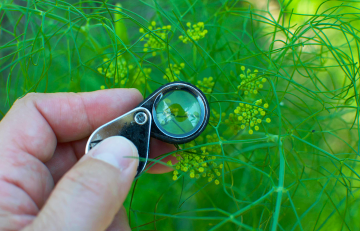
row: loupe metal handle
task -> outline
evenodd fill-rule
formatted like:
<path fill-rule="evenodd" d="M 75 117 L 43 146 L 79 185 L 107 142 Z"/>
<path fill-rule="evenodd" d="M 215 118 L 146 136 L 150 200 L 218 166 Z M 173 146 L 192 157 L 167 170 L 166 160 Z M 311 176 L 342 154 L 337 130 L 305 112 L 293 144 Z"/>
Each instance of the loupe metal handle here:
<path fill-rule="evenodd" d="M 148 157 L 152 118 L 151 114 L 148 109 L 142 107 L 138 107 L 127 113 L 103 125 L 94 131 L 87 141 L 85 153 L 87 153 L 94 147 L 99 143 L 105 139 L 114 136 L 123 136 L 133 142 L 136 147 L 137 147 L 139 156 L 139 165 L 137 171 L 137 176 L 143 171 L 147 162 Z"/>

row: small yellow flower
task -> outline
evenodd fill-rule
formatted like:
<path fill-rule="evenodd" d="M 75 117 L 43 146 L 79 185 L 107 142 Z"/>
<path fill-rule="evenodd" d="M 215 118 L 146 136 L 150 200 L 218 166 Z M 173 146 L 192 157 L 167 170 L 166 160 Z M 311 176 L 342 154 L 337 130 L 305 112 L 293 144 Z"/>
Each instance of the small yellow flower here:
<path fill-rule="evenodd" d="M 197 87 L 202 91 L 206 93 L 211 93 L 213 88 L 215 84 L 213 77 L 208 77 L 210 78 L 205 78 L 201 81 L 202 80 L 198 80 L 196 86 Z"/>
<path fill-rule="evenodd" d="M 128 65 L 125 59 L 125 58 L 121 57 L 121 56 L 116 59 L 110 60 L 106 58 L 103 59 L 104 62 L 101 67 L 98 67 L 97 70 L 100 74 L 105 75 L 105 77 L 112 79 L 114 79 L 115 84 L 119 84 L 119 81 L 121 86 L 124 86 L 129 72 L 133 67 L 132 65 Z"/>
<path fill-rule="evenodd" d="M 232 112 L 229 116 L 228 123 L 230 123 L 230 121 L 235 124 L 239 124 L 240 129 L 245 129 L 246 127 L 250 127 L 249 131 L 248 132 L 249 134 L 253 134 L 255 129 L 256 132 L 260 129 L 259 124 L 261 124 L 264 116 L 266 115 L 266 111 L 262 108 L 261 107 L 267 108 L 269 107 L 268 103 L 265 103 L 260 99 L 251 104 L 249 104 L 239 103 L 239 105 L 234 111 L 234 115 Z M 266 118 L 266 122 L 270 123 L 271 122 L 270 118 Z M 231 125 L 233 127 L 237 127 L 232 125 Z M 234 121 L 234 117 L 236 118 Z M 263 116 L 260 118 L 258 117 Z"/>
<path fill-rule="evenodd" d="M 179 36 L 179 38 L 183 43 L 187 44 L 187 43 L 192 40 L 189 38 L 191 38 L 195 41 L 199 41 L 199 40 L 204 38 L 208 32 L 205 28 L 204 30 L 204 24 L 205 23 L 201 22 L 196 23 L 192 27 L 190 22 L 186 23 L 186 24 L 188 28 L 186 32 L 187 36 L 182 36 L 184 35 Z"/>
<path fill-rule="evenodd" d="M 163 79 L 165 79 L 169 81 L 170 82 L 178 81 L 180 76 L 181 71 L 185 65 L 184 63 L 180 63 L 180 65 L 174 64 L 170 64 L 168 68 L 167 67 L 165 71 L 166 73 L 163 77 Z"/>
<path fill-rule="evenodd" d="M 179 161 L 174 165 L 176 169 L 180 169 L 183 173 L 188 172 L 190 177 L 190 178 L 194 178 L 198 179 L 200 176 L 205 177 L 209 177 L 213 179 L 215 178 L 214 171 L 218 177 L 221 175 L 219 170 L 222 165 L 221 163 L 219 167 L 216 161 L 216 156 L 209 156 L 208 149 L 207 151 L 208 146 L 200 148 L 201 153 L 184 152 L 180 152 L 173 154 Z M 178 170 L 173 170 L 173 180 L 177 180 L 179 172 Z M 190 143 L 187 144 L 191 147 Z M 212 137 L 214 136 L 209 136 Z"/>
<path fill-rule="evenodd" d="M 144 84 L 145 84 L 146 80 L 149 79 L 150 79 L 150 74 L 152 71 L 152 69 L 150 68 L 135 68 L 137 69 L 133 72 L 131 80 L 135 82 L 134 85 L 134 87 L 138 88 Z"/>
<path fill-rule="evenodd" d="M 166 38 L 168 33 L 171 29 L 171 25 L 169 25 L 161 27 L 156 27 L 156 22 L 152 21 L 150 26 L 147 27 L 149 31 L 145 31 L 144 28 L 140 28 L 139 31 L 140 33 L 145 34 L 144 38 L 141 39 L 141 41 L 145 41 L 144 47 L 143 51 L 146 52 L 151 51 L 152 55 L 152 56 L 156 56 L 157 52 L 164 49 L 166 44 L 164 41 Z"/>
<path fill-rule="evenodd" d="M 258 70 L 254 70 L 254 72 L 250 72 L 252 71 L 249 69 L 246 70 L 245 66 L 241 66 L 241 70 L 243 73 L 239 75 L 241 80 L 241 83 L 237 86 L 238 90 L 240 90 L 244 92 L 244 95 L 253 94 L 258 94 L 259 90 L 259 89 L 263 88 L 263 84 L 262 83 L 266 82 L 266 79 L 265 78 L 261 78 L 257 76 L 258 72 Z"/>

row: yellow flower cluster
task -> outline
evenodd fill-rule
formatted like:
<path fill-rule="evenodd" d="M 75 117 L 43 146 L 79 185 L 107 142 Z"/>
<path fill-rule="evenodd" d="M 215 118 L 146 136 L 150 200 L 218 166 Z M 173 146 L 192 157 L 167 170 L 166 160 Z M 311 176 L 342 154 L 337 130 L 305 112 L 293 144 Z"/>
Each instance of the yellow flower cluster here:
<path fill-rule="evenodd" d="M 178 81 L 179 80 L 180 72 L 185 66 L 185 64 L 184 63 L 180 63 L 180 65 L 174 64 L 170 64 L 168 69 L 167 67 L 166 70 L 166 74 L 162 77 L 170 82 Z"/>
<path fill-rule="evenodd" d="M 222 150 L 220 145 L 210 145 L 212 146 L 207 146 L 207 150 L 210 152 L 220 154 L 222 153 Z M 219 141 L 218 137 L 216 133 L 212 134 L 214 135 L 206 135 L 206 142 L 204 143 L 210 143 L 217 142 Z M 223 137 L 219 137 L 222 139 L 220 140 L 224 140 Z"/>
<path fill-rule="evenodd" d="M 259 89 L 263 88 L 263 83 L 267 82 L 266 81 L 266 78 L 262 78 L 257 76 L 258 72 L 258 70 L 254 70 L 252 73 L 250 69 L 245 70 L 247 69 L 243 66 L 241 66 L 242 74 L 240 74 L 241 83 L 237 86 L 238 90 L 240 90 L 244 91 L 244 94 L 247 95 L 250 93 L 253 94 L 257 94 Z"/>
<path fill-rule="evenodd" d="M 117 84 L 120 80 L 121 85 L 124 85 L 126 81 L 126 78 L 128 74 L 129 70 L 133 69 L 133 65 L 127 65 L 127 64 L 126 60 L 122 57 L 121 57 L 117 59 L 117 63 L 116 60 L 111 61 L 107 58 L 103 59 L 104 63 L 103 66 L 98 68 L 97 71 L 101 74 L 105 75 L 108 78 L 115 78 L 115 83 Z"/>
<path fill-rule="evenodd" d="M 239 121 L 238 121 L 237 117 L 234 113 L 230 113 L 228 117 L 226 119 L 227 114 L 224 112 L 222 112 L 221 115 L 221 119 L 220 123 L 224 123 L 227 127 L 226 131 L 223 133 L 229 133 L 233 135 L 236 135 L 240 129 Z M 215 126 L 219 123 L 220 117 L 220 113 L 213 109 L 211 109 L 211 113 L 212 112 L 210 117 L 209 122 L 211 125 Z M 217 137 L 217 135 L 213 133 L 213 137 Z M 218 150 L 221 152 L 221 148 L 220 145 Z M 210 142 L 216 142 L 214 141 L 207 141 Z"/>
<path fill-rule="evenodd" d="M 266 103 L 262 104 L 262 100 L 261 99 L 254 102 L 255 105 L 252 105 L 241 103 L 239 105 L 234 111 L 237 117 L 237 120 L 241 123 L 240 127 L 241 129 L 245 129 L 246 127 L 250 127 L 248 132 L 250 133 L 248 134 L 253 134 L 254 130 L 257 131 L 259 130 L 259 126 L 263 121 L 266 114 L 265 110 L 263 109 L 264 107 L 265 109 L 269 107 L 270 106 Z M 267 118 L 264 120 L 268 123 L 272 122 L 270 118 Z M 261 106 L 261 104 L 263 108 L 258 106 Z"/>
<path fill-rule="evenodd" d="M 135 84 L 136 86 L 144 84 L 146 80 L 150 78 L 149 76 L 152 71 L 152 69 L 150 68 L 142 68 L 142 72 L 140 68 L 136 68 L 135 72 L 133 76 L 133 81 L 135 81 Z"/>
<path fill-rule="evenodd" d="M 225 125 L 226 123 L 228 127 L 228 131 L 232 131 L 234 135 L 236 135 L 240 129 L 240 125 L 238 124 L 238 120 L 236 115 L 234 113 L 230 113 L 228 118 L 225 121 Z"/>
<path fill-rule="evenodd" d="M 167 164 L 175 167 L 176 170 L 173 171 L 173 180 L 177 180 L 179 176 L 180 172 L 188 172 L 191 178 L 199 179 L 201 177 L 208 177 L 208 182 L 212 182 L 215 179 L 215 184 L 220 184 L 219 180 L 214 178 L 220 177 L 221 173 L 221 169 L 223 168 L 223 164 L 216 163 L 216 156 L 210 156 L 207 151 L 207 147 L 201 147 L 201 153 L 195 153 L 181 152 L 174 154 L 174 155 L 178 161 L 174 166 L 171 162 L 172 161 L 168 161 Z"/>
<path fill-rule="evenodd" d="M 205 37 L 205 35 L 209 32 L 205 29 L 204 28 L 204 23 L 202 22 L 198 22 L 197 24 L 191 25 L 191 23 L 189 22 L 186 24 L 188 28 L 186 32 L 188 36 L 182 36 L 184 35 L 179 36 L 179 38 L 182 42 L 186 44 L 190 41 L 192 40 L 188 37 L 190 37 L 195 41 L 197 41 Z"/>
<path fill-rule="evenodd" d="M 205 93 L 211 93 L 213 88 L 215 84 L 214 79 L 213 81 L 213 77 L 208 77 L 210 78 L 205 78 L 201 81 L 202 80 L 198 80 L 196 86 L 197 87 L 202 91 Z"/>
<path fill-rule="evenodd" d="M 161 27 L 156 27 L 156 22 L 152 21 L 150 26 L 148 28 L 152 33 L 147 31 L 146 32 L 144 28 L 140 28 L 139 31 L 140 33 L 145 34 L 144 38 L 141 39 L 141 41 L 147 41 L 144 45 L 143 51 L 145 52 L 152 51 L 152 55 L 156 57 L 156 52 L 165 48 L 165 44 L 167 33 L 168 35 L 169 30 L 171 30 L 171 25 L 169 25 Z"/>

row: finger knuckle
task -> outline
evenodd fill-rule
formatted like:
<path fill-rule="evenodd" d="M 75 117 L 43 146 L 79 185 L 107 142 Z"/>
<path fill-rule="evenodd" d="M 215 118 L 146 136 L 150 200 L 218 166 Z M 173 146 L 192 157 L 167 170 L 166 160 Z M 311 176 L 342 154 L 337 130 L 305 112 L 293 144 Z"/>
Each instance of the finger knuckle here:
<path fill-rule="evenodd" d="M 27 94 L 23 97 L 16 100 L 14 104 L 27 104 L 29 102 L 33 102 L 42 94 L 38 93 L 29 93 Z"/>

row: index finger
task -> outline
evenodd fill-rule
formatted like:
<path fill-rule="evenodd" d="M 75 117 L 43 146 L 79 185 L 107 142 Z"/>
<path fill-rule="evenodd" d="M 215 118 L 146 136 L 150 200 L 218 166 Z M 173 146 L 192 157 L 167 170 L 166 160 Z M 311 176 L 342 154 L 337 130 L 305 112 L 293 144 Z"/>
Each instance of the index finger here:
<path fill-rule="evenodd" d="M 29 94 L 22 99 L 16 101 L 13 106 L 0 123 L 0 147 L 8 147 L 18 149 L 34 156 L 44 162 L 50 159 L 55 149 L 58 142 L 67 142 L 81 139 L 87 137 L 99 126 L 123 114 L 132 109 L 142 101 L 142 95 L 135 89 L 112 89 L 86 93 L 65 93 L 43 94 Z"/>

